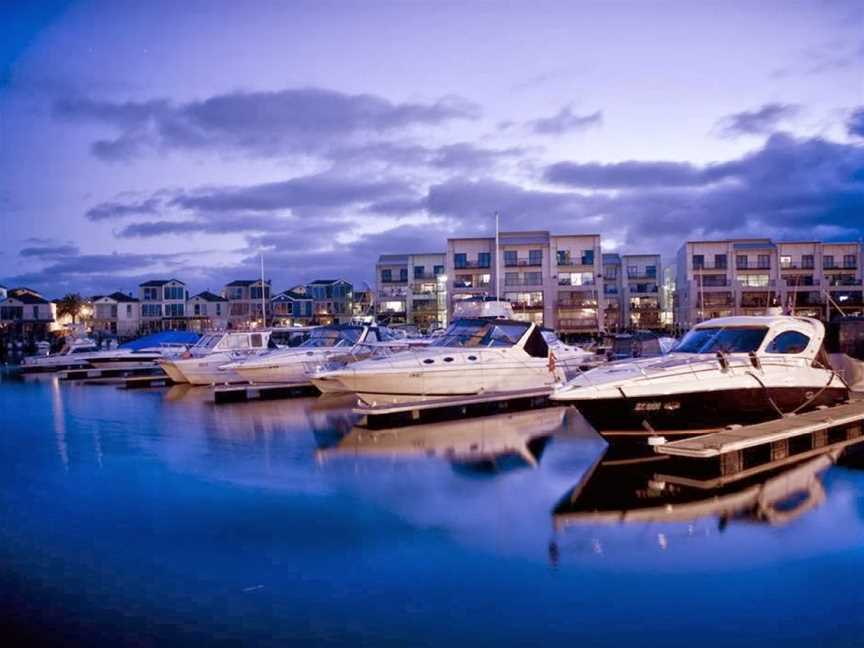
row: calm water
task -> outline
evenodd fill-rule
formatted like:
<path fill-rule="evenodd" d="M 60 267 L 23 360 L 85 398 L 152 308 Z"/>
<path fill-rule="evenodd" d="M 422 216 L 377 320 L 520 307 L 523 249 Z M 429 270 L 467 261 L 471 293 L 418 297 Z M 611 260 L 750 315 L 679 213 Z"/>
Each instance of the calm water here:
<path fill-rule="evenodd" d="M 737 645 L 864 645 L 864 471 L 850 463 L 803 475 L 808 495 L 783 505 L 771 525 L 744 503 L 734 515 L 720 510 L 711 494 L 689 498 L 688 519 L 665 521 L 645 509 L 662 504 L 660 467 L 624 469 L 603 464 L 604 443 L 581 427 L 576 416 L 558 409 L 370 434 L 356 429 L 343 401 L 304 399 L 216 406 L 206 402 L 206 389 L 122 391 L 109 387 L 59 385 L 52 378 L 22 381 L 5 378 L 0 385 L 0 600 L 7 627 L 42 640 L 119 640 L 144 644 L 197 640 L 268 643 L 464 644 L 677 645 L 733 643 Z M 630 511 L 632 522 L 590 518 L 594 511 Z"/>

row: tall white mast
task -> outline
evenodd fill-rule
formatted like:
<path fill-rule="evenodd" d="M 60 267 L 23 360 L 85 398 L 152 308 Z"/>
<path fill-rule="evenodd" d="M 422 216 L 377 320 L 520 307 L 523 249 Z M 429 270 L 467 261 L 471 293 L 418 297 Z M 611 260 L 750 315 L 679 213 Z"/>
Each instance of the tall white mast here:
<path fill-rule="evenodd" d="M 499 214 L 496 210 L 495 215 L 495 263 L 494 265 L 496 277 L 496 289 L 495 296 L 496 300 L 500 300 L 500 282 L 501 274 L 499 260 Z"/>
<path fill-rule="evenodd" d="M 264 267 L 263 252 L 260 257 L 261 269 L 261 282 L 262 313 L 262 326 L 266 328 L 266 297 L 264 273 Z"/>

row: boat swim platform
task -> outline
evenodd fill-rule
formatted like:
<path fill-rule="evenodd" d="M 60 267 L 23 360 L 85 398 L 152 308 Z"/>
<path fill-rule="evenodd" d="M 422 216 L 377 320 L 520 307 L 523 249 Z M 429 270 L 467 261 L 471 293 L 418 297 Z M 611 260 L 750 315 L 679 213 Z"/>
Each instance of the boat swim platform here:
<path fill-rule="evenodd" d="M 765 463 L 790 458 L 794 460 L 838 446 L 854 444 L 864 436 L 864 400 L 854 400 L 837 406 L 818 409 L 798 415 L 790 415 L 757 424 L 718 430 L 710 433 L 668 442 L 655 446 L 654 451 L 688 463 L 695 461 L 718 463 L 719 475 L 729 475 L 741 473 Z"/>
<path fill-rule="evenodd" d="M 150 375 L 165 375 L 162 369 L 158 365 L 150 364 L 143 364 L 133 367 L 120 368 L 98 369 L 91 368 L 87 369 L 79 369 L 63 371 L 58 374 L 58 380 L 65 382 L 78 381 L 92 381 L 98 379 L 117 379 L 131 377 Z"/>
<path fill-rule="evenodd" d="M 464 418 L 476 417 L 506 412 L 546 407 L 552 404 L 549 397 L 553 391 L 549 388 L 503 392 L 488 392 L 479 394 L 424 400 L 408 401 L 396 404 L 369 404 L 360 400 L 352 412 L 361 416 L 358 426 L 375 429 Z"/>
<path fill-rule="evenodd" d="M 213 385 L 212 394 L 214 404 L 234 403 L 261 400 L 268 400 L 316 396 L 321 392 L 311 383 L 245 383 L 239 384 Z"/>

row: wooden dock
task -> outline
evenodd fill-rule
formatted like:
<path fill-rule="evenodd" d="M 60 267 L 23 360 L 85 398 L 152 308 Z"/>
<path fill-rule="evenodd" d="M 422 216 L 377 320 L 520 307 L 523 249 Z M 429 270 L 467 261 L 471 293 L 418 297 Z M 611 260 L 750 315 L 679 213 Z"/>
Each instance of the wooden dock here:
<path fill-rule="evenodd" d="M 832 447 L 858 441 L 864 433 L 864 400 L 855 400 L 844 404 L 792 416 L 788 416 L 753 425 L 724 429 L 710 433 L 665 443 L 654 447 L 655 451 L 688 462 L 698 461 L 718 464 L 720 475 L 738 474 L 765 463 L 788 459 L 797 460 Z"/>
<path fill-rule="evenodd" d="M 100 379 L 117 379 L 140 376 L 161 375 L 165 375 L 161 367 L 153 364 L 143 364 L 135 367 L 100 369 L 78 369 L 65 371 L 58 374 L 58 379 L 65 382 L 70 381 L 90 381 L 89 384 L 101 384 L 92 381 Z"/>
<path fill-rule="evenodd" d="M 394 427 L 413 424 L 489 415 L 509 411 L 518 411 L 548 406 L 552 404 L 549 398 L 551 389 L 535 389 L 506 392 L 490 392 L 468 396 L 411 401 L 397 404 L 377 405 L 370 405 L 360 402 L 353 412 L 362 416 L 358 425 L 370 428 Z"/>
<path fill-rule="evenodd" d="M 167 387 L 176 384 L 171 378 L 163 373 L 162 375 L 144 376 L 140 376 L 118 379 L 121 381 L 116 385 L 120 389 L 134 389 L 160 387 Z"/>
<path fill-rule="evenodd" d="M 288 383 L 261 383 L 259 384 L 222 385 L 212 387 L 213 400 L 214 404 L 233 403 L 260 400 L 267 400 L 308 396 L 314 396 L 320 393 L 318 389 L 309 383 L 292 384 Z"/>

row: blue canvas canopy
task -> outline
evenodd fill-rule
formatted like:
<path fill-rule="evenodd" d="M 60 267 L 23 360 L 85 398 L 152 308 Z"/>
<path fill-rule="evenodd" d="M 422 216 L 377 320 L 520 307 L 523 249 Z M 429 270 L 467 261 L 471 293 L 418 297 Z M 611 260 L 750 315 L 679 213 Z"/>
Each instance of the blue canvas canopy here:
<path fill-rule="evenodd" d="M 157 347 L 163 344 L 193 344 L 201 337 L 196 333 L 189 331 L 166 331 L 149 335 L 121 344 L 119 348 L 124 348 L 133 350 L 138 350 L 151 347 Z"/>

